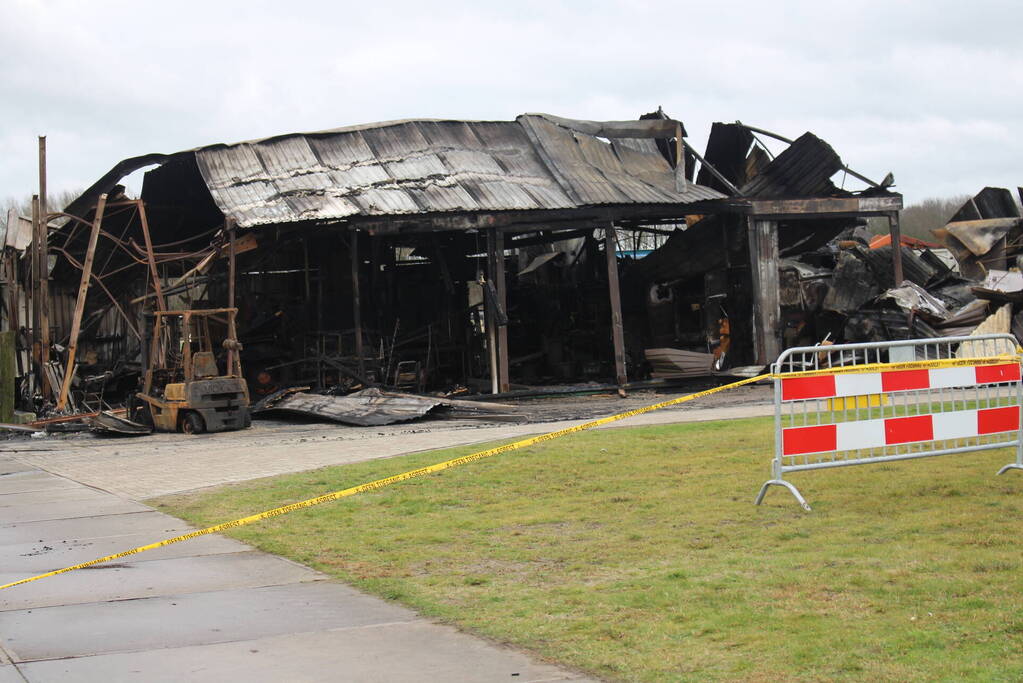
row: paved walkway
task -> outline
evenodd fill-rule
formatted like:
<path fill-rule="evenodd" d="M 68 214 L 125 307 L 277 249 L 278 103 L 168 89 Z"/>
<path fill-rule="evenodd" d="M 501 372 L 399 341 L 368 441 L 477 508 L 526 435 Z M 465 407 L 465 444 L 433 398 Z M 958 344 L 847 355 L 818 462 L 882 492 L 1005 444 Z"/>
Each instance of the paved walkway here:
<path fill-rule="evenodd" d="M 404 454 L 412 452 L 525 437 L 579 424 L 580 420 L 525 424 L 483 424 L 476 422 L 430 421 L 393 426 L 364 428 L 317 424 L 301 424 L 258 420 L 250 430 L 186 437 L 170 434 L 156 434 L 141 438 L 62 438 L 58 437 L 0 442 L 0 456 L 8 455 L 44 470 L 135 500 L 257 478 Z M 610 424 L 610 428 L 771 415 L 774 408 L 769 404 L 749 404 L 737 406 L 687 410 L 671 409 L 645 414 Z"/>
<path fill-rule="evenodd" d="M 407 609 L 361 593 L 312 570 L 224 537 L 208 536 L 107 564 L 0 591 L 0 681 L 218 681 L 243 678 L 252 681 L 583 681 L 577 674 L 428 620 Z M 0 442 L 0 584 L 189 531 L 188 525 L 138 502 L 149 497 L 260 477 L 437 448 L 522 437 L 579 423 L 575 421 L 490 426 L 467 422 L 431 422 L 384 428 L 348 428 L 326 425 L 258 422 L 250 431 L 189 437 L 157 435 L 140 439 L 49 438 Z M 771 405 L 751 404 L 699 410 L 665 410 L 613 423 L 622 426 L 770 415 Z"/>
<path fill-rule="evenodd" d="M 0 683 L 92 681 L 525 681 L 583 681 L 576 674 L 428 620 L 407 609 L 366 595 L 307 568 L 227 538 L 210 536 L 148 552 L 126 561 L 81 570 L 0 591 Z M 0 584 L 189 530 L 182 522 L 139 503 L 50 474 L 6 457 L 0 459 Z"/>

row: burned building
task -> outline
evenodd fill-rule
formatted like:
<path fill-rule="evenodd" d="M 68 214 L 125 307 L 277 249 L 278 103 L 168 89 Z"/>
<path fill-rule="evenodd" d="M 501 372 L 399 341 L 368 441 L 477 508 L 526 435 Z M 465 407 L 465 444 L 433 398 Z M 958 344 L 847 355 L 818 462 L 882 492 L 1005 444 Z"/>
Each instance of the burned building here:
<path fill-rule="evenodd" d="M 597 381 L 623 386 L 650 378 L 713 372 L 770 362 L 784 346 L 836 336 L 844 321 L 824 315 L 828 284 L 815 283 L 813 257 L 792 265 L 791 255 L 812 253 L 872 217 L 888 217 L 897 241 L 901 195 L 848 169 L 829 145 L 809 132 L 792 141 L 740 123 L 714 124 L 705 155 L 688 145 L 683 124 L 658 111 L 634 121 L 598 122 L 527 113 L 511 121 L 403 120 L 141 156 L 120 162 L 63 211 L 41 222 L 52 265 L 44 293 L 30 274 L 36 248 L 9 252 L 8 325 L 21 330 L 19 374 L 27 377 L 34 366 L 42 382 L 22 384 L 23 398 L 59 381 L 69 344 L 77 348 L 78 378 L 99 377 L 123 390 L 139 370 L 145 310 L 237 306 L 243 366 L 256 396 L 280 386 L 302 384 L 322 388 L 380 384 L 414 390 L 506 392 L 516 386 Z M 120 184 L 126 175 L 147 167 L 139 199 L 126 197 Z M 831 180 L 841 172 L 859 178 L 867 188 L 853 193 Z M 894 281 L 902 282 L 901 249 L 888 252 Z M 32 295 L 50 302 L 43 316 L 26 301 Z M 83 290 L 80 330 L 72 330 L 79 290 Z M 773 157 L 764 136 L 778 138 L 786 147 Z M 87 260 L 91 264 L 90 287 L 79 286 Z M 98 243 L 90 247 L 91 228 L 98 225 Z"/>

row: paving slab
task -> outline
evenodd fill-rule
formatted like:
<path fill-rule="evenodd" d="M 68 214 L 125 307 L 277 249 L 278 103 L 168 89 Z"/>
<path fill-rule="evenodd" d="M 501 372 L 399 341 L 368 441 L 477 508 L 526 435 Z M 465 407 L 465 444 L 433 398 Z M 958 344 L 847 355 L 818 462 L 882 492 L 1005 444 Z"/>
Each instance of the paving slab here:
<path fill-rule="evenodd" d="M 44 472 L 33 470 L 9 473 L 0 477 L 0 496 L 11 494 L 39 491 L 48 491 L 58 489 L 80 488 L 80 484 L 61 477 L 56 477 Z"/>
<path fill-rule="evenodd" d="M 328 629 L 412 621 L 418 617 L 411 610 L 368 596 L 341 584 L 320 581 L 281 586 L 196 593 L 183 595 L 0 612 L 0 630 L 5 648 L 15 663 L 35 660 L 199 645 L 254 639 L 275 635 L 320 631 Z"/>
<path fill-rule="evenodd" d="M 140 510 L 106 515 L 90 514 L 92 510 L 82 510 L 82 517 L 9 522 L 0 515 L 0 545 L 30 542 L 36 540 L 40 542 L 67 541 L 123 536 L 136 533 L 148 535 L 153 539 L 169 537 L 191 528 L 183 521 L 155 511 L 143 505 Z"/>
<path fill-rule="evenodd" d="M 25 683 L 26 679 L 22 675 L 13 665 L 0 665 L 0 683 Z"/>
<path fill-rule="evenodd" d="M 60 520 L 80 518 L 85 514 L 98 515 L 114 515 L 124 513 L 148 511 L 152 509 L 144 505 L 112 496 L 108 496 L 101 498 L 91 498 L 87 501 L 83 500 L 74 500 L 59 502 L 47 502 L 43 500 L 30 504 L 0 507 L 0 524 L 6 526 L 17 523 L 50 520 Z M 29 494 L 14 494 L 20 496 Z"/>
<path fill-rule="evenodd" d="M 189 528 L 182 528 L 176 533 L 137 533 L 93 539 L 40 539 L 38 533 L 32 535 L 33 541 L 14 544 L 0 544 L 0 557 L 4 557 L 3 570 L 28 574 L 38 574 L 121 552 L 186 532 Z M 148 551 L 125 558 L 122 562 L 144 562 L 183 557 L 192 557 L 249 551 L 250 547 L 238 541 L 217 535 L 208 535 Z"/>
<path fill-rule="evenodd" d="M 421 622 L 411 622 L 286 635 L 221 644 L 34 662 L 20 665 L 27 680 L 42 683 L 53 681 L 79 682 L 105 680 L 169 683 L 180 681 L 215 682 L 238 679 L 242 670 L 248 683 L 287 681 L 315 682 L 358 681 L 365 683 L 390 683 L 394 681 L 456 681 L 460 683 L 515 681 L 528 682 L 581 680 L 559 668 L 534 661 L 520 653 L 465 634 L 454 629 Z"/>
<path fill-rule="evenodd" d="M 60 576 L 33 582 L 0 592 L 0 611 L 123 600 L 231 589 L 251 588 L 323 580 L 324 576 L 313 570 L 285 559 L 255 551 L 141 562 L 107 563 L 67 573 Z M 4 571 L 0 573 L 0 585 L 26 577 L 27 572 L 15 573 Z"/>
<path fill-rule="evenodd" d="M 68 502 L 73 502 L 79 504 L 87 504 L 91 502 L 106 502 L 111 500 L 112 496 L 108 493 L 79 485 L 46 490 L 30 490 L 18 492 L 10 492 L 5 495 L 0 495 L 0 519 L 6 519 L 6 513 L 5 508 L 33 506 L 38 504 L 49 505 L 57 505 Z M 61 477 L 55 477 L 51 475 L 51 479 L 60 481 Z"/>
<path fill-rule="evenodd" d="M 6 476 L 13 473 L 29 471 L 35 471 L 36 468 L 10 457 L 0 457 L 0 477 Z"/>

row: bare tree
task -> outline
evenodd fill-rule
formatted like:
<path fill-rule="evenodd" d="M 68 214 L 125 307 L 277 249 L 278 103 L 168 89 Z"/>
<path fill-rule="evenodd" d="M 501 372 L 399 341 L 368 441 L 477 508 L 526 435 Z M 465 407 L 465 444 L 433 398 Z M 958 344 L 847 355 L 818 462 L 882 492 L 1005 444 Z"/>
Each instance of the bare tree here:
<path fill-rule="evenodd" d="M 908 206 L 900 212 L 900 226 L 902 234 L 929 241 L 936 240 L 930 230 L 943 227 L 961 206 L 969 199 L 969 195 L 962 195 L 945 198 L 929 198 Z M 872 231 L 878 234 L 885 234 L 889 231 L 887 219 L 881 218 L 869 219 L 869 226 Z"/>
<path fill-rule="evenodd" d="M 9 210 L 14 208 L 20 216 L 31 217 L 31 197 L 20 200 L 12 197 L 8 197 L 0 203 L 0 228 L 6 228 Z M 49 211 L 59 211 L 69 204 L 81 194 L 81 190 L 76 191 L 65 191 L 48 195 L 47 204 Z"/>

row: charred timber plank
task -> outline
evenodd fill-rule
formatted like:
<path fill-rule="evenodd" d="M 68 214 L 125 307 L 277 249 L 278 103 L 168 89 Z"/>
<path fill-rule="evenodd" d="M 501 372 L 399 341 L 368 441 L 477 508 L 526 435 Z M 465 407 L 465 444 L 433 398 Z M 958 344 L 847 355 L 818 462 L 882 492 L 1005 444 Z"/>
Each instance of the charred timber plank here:
<path fill-rule="evenodd" d="M 507 314 L 507 288 L 504 255 L 505 240 L 504 234 L 499 231 L 495 231 L 494 242 L 495 249 L 494 276 L 499 308 Z M 498 326 L 497 335 L 499 391 L 502 393 L 510 390 L 508 335 L 508 323 Z"/>
<path fill-rule="evenodd" d="M 750 200 L 749 205 L 749 213 L 756 216 L 787 217 L 795 217 L 825 214 L 844 214 L 849 215 L 876 214 L 885 214 L 902 209 L 902 197 L 898 195 L 879 197 L 858 197 Z"/>
<path fill-rule="evenodd" d="M 627 382 L 625 359 L 624 339 L 620 289 L 618 271 L 615 229 L 613 224 L 609 224 L 605 229 L 605 238 L 609 295 L 612 317 L 611 323 L 616 375 L 616 381 L 619 387 L 619 394 L 624 396 L 624 387 Z"/>
<path fill-rule="evenodd" d="M 0 422 L 7 423 L 12 422 L 14 418 L 15 400 L 15 379 L 16 375 L 15 356 L 16 333 L 13 329 L 8 331 L 0 332 Z"/>
<path fill-rule="evenodd" d="M 67 354 L 67 362 L 64 377 L 56 407 L 58 411 L 65 410 L 72 378 L 74 374 L 74 364 L 76 359 L 78 339 L 92 272 L 94 258 L 102 223 L 107 194 L 103 193 L 99 197 L 82 270 L 81 280 L 73 316 L 69 339 Z"/>
<path fill-rule="evenodd" d="M 361 310 L 360 275 L 360 261 L 358 249 L 358 231 L 353 230 L 350 234 L 351 278 L 352 284 L 352 299 L 353 325 L 355 337 L 355 349 L 358 371 L 361 376 L 365 376 L 365 364 L 363 342 L 363 332 Z"/>
<path fill-rule="evenodd" d="M 892 212 L 888 217 L 890 237 L 890 242 L 892 246 L 892 260 L 894 279 L 894 286 L 899 287 L 903 281 L 903 267 L 899 216 L 897 212 Z"/>
<path fill-rule="evenodd" d="M 780 351 L 779 333 L 781 316 L 780 304 L 778 227 L 777 221 L 757 220 L 750 220 L 749 231 L 749 246 L 753 291 L 754 344 L 756 363 L 761 364 L 768 364 L 776 359 Z"/>

